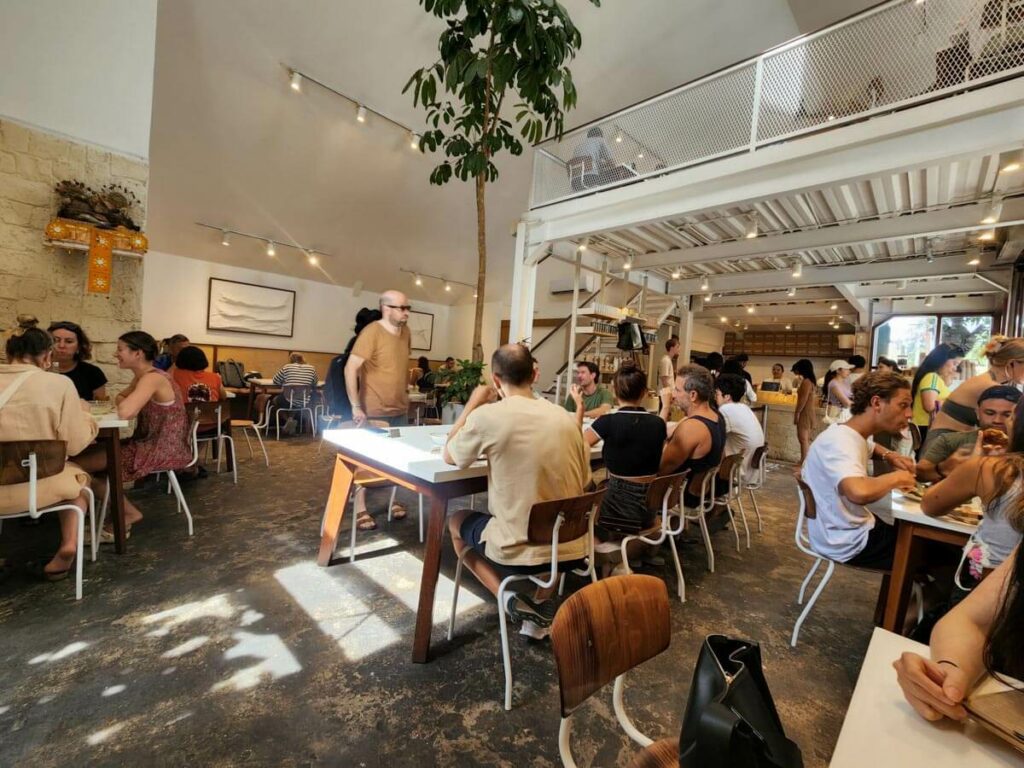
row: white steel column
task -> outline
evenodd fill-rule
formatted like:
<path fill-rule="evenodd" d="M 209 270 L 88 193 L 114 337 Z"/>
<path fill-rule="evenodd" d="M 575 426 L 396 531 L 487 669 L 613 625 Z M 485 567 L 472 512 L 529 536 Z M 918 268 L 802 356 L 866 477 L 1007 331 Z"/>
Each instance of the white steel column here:
<path fill-rule="evenodd" d="M 533 322 L 538 260 L 530 250 L 528 242 L 528 225 L 522 221 L 517 224 L 510 317 L 509 341 L 514 342 L 531 339 L 533 331 Z"/>
<path fill-rule="evenodd" d="M 692 300 L 692 296 L 681 296 L 678 300 L 678 315 L 680 319 L 678 334 L 681 348 L 679 358 L 681 362 L 679 364 L 684 365 L 689 363 L 692 350 L 692 335 L 694 319 L 693 315 Z"/>
<path fill-rule="evenodd" d="M 573 293 L 569 326 L 568 352 L 566 370 L 566 392 L 568 392 L 575 370 L 573 365 L 576 352 L 576 342 L 579 301 L 579 287 L 582 263 L 582 252 L 577 248 L 575 252 L 574 275 Z M 556 385 L 556 404 L 562 403 L 560 376 Z"/>

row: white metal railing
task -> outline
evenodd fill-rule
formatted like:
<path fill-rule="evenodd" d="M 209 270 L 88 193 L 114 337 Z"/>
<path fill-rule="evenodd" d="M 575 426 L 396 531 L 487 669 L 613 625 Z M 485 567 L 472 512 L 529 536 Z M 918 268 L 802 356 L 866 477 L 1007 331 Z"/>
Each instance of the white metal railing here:
<path fill-rule="evenodd" d="M 531 208 L 743 152 L 753 152 L 763 146 L 953 94 L 994 81 L 1024 74 L 1024 0 L 895 0 L 813 34 L 805 36 L 756 57 L 633 106 L 535 147 Z"/>

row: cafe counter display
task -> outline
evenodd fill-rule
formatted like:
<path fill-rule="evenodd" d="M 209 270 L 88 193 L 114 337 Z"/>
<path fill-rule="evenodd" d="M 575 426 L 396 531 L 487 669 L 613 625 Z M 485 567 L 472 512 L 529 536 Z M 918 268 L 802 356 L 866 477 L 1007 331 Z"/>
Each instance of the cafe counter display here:
<path fill-rule="evenodd" d="M 785 394 L 778 392 L 766 392 L 758 391 L 758 399 L 753 408 L 762 420 L 767 448 L 767 452 L 770 459 L 798 464 L 800 460 L 800 447 L 794 423 L 794 415 L 797 399 L 796 394 Z M 817 408 L 819 429 L 823 429 L 824 408 Z M 764 412 L 759 406 L 767 406 L 767 417 L 765 418 Z"/>

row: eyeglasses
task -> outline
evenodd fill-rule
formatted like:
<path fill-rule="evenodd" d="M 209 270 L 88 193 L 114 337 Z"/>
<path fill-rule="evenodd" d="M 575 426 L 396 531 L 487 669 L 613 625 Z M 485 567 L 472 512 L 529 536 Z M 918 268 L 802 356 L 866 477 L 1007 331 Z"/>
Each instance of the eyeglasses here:
<path fill-rule="evenodd" d="M 407 304 L 403 305 L 395 305 L 387 304 L 383 306 L 385 306 L 392 309 L 404 311 L 410 311 L 412 306 Z"/>

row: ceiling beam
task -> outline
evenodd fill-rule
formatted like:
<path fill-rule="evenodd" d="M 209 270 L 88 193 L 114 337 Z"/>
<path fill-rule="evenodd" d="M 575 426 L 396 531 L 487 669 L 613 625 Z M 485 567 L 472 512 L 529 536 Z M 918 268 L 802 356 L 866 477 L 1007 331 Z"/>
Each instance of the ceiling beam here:
<path fill-rule="evenodd" d="M 719 293 L 717 287 L 713 285 L 714 290 L 714 298 L 705 302 L 707 306 L 712 307 L 717 303 L 728 304 L 740 302 L 760 304 L 765 303 L 797 301 L 802 300 L 832 300 L 842 298 L 837 291 L 831 287 L 801 288 L 795 297 L 789 297 L 784 289 L 760 292 L 736 294 L 727 293 L 723 295 Z"/>
<path fill-rule="evenodd" d="M 741 273 L 717 275 L 712 279 L 712 288 L 716 291 L 771 290 L 796 286 L 799 292 L 802 286 L 834 286 L 839 283 L 888 280 L 919 277 L 966 276 L 994 268 L 995 255 L 983 252 L 978 266 L 970 266 L 962 255 L 956 256 L 938 257 L 930 264 L 924 258 L 830 266 L 804 267 L 801 278 L 793 278 L 789 269 L 770 271 L 761 270 Z M 669 285 L 669 292 L 677 294 L 693 294 L 700 291 L 700 280 L 695 279 L 672 281 Z"/>
<path fill-rule="evenodd" d="M 746 319 L 780 317 L 818 317 L 828 319 L 838 317 L 853 320 L 857 314 L 844 305 L 840 305 L 836 311 L 830 310 L 828 304 L 792 304 L 790 305 L 775 305 L 758 307 L 753 314 L 747 312 L 747 308 L 743 306 L 717 307 L 707 307 L 694 315 L 703 319 L 719 319 L 724 316 L 733 319 Z"/>
<path fill-rule="evenodd" d="M 633 258 L 634 269 L 640 269 L 719 261 L 761 258 L 799 251 L 843 247 L 915 237 L 934 236 L 992 229 L 993 225 L 979 223 L 989 211 L 988 202 L 946 209 L 781 234 L 696 247 L 639 255 Z M 1004 201 L 1001 227 L 1024 224 L 1024 197 Z"/>
<path fill-rule="evenodd" d="M 870 318 L 869 301 L 860 300 L 855 291 L 855 285 L 848 283 L 839 283 L 834 286 L 845 300 L 857 313 L 857 325 L 861 328 L 866 328 L 870 326 Z"/>
<path fill-rule="evenodd" d="M 996 293 L 984 296 L 972 297 L 956 297 L 937 302 L 931 307 L 925 306 L 925 299 L 884 300 L 875 305 L 875 321 L 891 316 L 911 314 L 929 314 L 971 312 L 985 313 L 995 311 L 1001 308 L 1003 304 L 1002 298 Z M 881 309 L 883 302 L 888 302 L 892 309 Z"/>
<path fill-rule="evenodd" d="M 853 285 L 855 296 L 862 299 L 889 297 L 889 298 L 902 297 L 1002 293 L 1003 289 L 976 275 L 949 280 L 919 280 L 909 281 L 906 288 L 901 288 L 898 283 L 877 283 L 865 285 Z"/>

